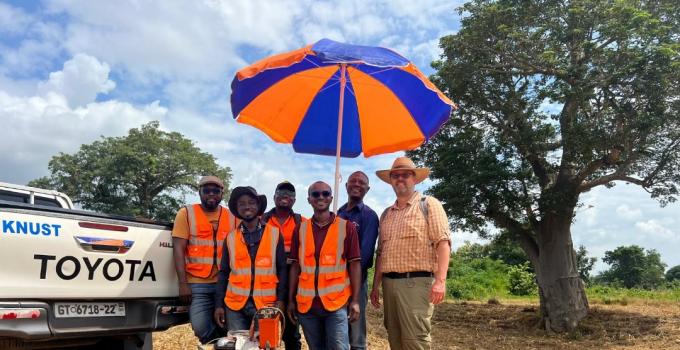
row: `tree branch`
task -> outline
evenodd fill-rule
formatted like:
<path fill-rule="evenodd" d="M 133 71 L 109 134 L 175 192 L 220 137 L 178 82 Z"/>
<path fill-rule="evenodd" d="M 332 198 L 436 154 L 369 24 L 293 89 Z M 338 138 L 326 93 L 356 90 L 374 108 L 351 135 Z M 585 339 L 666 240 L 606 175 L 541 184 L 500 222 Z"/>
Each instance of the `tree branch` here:
<path fill-rule="evenodd" d="M 595 187 L 606 184 L 613 181 L 624 181 L 638 185 L 642 187 L 646 187 L 650 184 L 643 179 L 639 179 L 628 176 L 623 174 L 618 169 L 614 173 L 600 177 L 594 180 L 581 184 L 578 188 L 579 193 L 585 192 Z"/>
<path fill-rule="evenodd" d="M 493 221 L 496 226 L 506 229 L 517 236 L 522 247 L 534 265 L 538 262 L 539 252 L 538 245 L 535 238 L 531 233 L 531 229 L 527 229 L 522 223 L 512 218 L 506 213 L 491 208 L 487 208 L 485 215 Z"/>

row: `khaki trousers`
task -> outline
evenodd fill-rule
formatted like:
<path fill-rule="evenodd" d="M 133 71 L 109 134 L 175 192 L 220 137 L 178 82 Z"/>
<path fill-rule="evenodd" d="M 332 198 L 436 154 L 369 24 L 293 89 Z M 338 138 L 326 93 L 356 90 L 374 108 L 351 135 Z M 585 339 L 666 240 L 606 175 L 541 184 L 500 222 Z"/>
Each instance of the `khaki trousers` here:
<path fill-rule="evenodd" d="M 384 324 L 388 334 L 388 339 L 391 350 L 431 350 L 431 320 L 435 306 L 430 302 L 430 293 L 434 278 L 430 277 L 421 277 L 394 279 L 383 277 Z"/>

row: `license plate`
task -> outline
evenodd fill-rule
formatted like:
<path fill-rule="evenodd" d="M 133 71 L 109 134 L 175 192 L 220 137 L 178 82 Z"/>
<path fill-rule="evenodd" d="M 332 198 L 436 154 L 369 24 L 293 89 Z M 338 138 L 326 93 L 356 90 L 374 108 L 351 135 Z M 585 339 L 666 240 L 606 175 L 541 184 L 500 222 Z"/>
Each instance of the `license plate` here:
<path fill-rule="evenodd" d="M 124 302 L 88 302 L 86 303 L 55 303 L 54 307 L 55 313 L 55 317 L 60 318 L 100 317 L 118 317 L 125 316 L 125 306 Z"/>

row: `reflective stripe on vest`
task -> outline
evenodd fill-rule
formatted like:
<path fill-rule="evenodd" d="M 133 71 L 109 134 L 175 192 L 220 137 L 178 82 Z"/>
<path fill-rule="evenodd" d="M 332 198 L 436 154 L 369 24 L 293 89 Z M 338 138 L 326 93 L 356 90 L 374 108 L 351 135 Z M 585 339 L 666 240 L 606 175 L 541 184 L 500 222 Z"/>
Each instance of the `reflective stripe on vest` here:
<path fill-rule="evenodd" d="M 226 208 L 219 206 L 220 212 L 218 226 L 215 232 L 213 228 L 199 203 L 186 206 L 189 229 L 189 237 L 185 255 L 185 268 L 186 272 L 196 277 L 205 278 L 209 277 L 214 265 L 219 265 L 222 256 L 223 242 L 227 235 L 237 225 L 237 220 Z"/>
<path fill-rule="evenodd" d="M 276 254 L 279 237 L 279 232 L 277 228 L 269 224 L 265 226 L 255 258 L 254 278 L 252 274 L 251 258 L 241 230 L 237 228 L 227 236 L 227 247 L 229 256 L 230 272 L 227 290 L 224 300 L 226 305 L 232 310 L 238 311 L 244 307 L 251 293 L 251 284 L 253 300 L 257 309 L 274 304 L 276 300 L 277 275 L 276 262 Z"/>
<path fill-rule="evenodd" d="M 336 216 L 335 220 L 330 225 L 321 248 L 318 262 L 315 256 L 315 242 L 312 229 L 312 219 L 301 225 L 299 235 L 300 248 L 298 257 L 300 266 L 300 273 L 296 298 L 299 312 L 306 313 L 311 307 L 313 298 L 318 296 L 327 311 L 336 311 L 345 305 L 351 295 L 349 275 L 347 269 L 347 262 L 342 256 L 346 234 L 347 221 Z"/>

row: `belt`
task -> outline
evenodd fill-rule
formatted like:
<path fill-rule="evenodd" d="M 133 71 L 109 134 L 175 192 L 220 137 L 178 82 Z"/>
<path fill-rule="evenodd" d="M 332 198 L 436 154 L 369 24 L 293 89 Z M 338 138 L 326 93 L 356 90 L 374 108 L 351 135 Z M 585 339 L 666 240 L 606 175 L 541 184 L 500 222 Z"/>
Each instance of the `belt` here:
<path fill-rule="evenodd" d="M 411 272 L 407 272 L 403 273 L 393 272 L 383 273 L 383 276 L 388 278 L 395 279 L 411 278 L 416 277 L 432 277 L 434 276 L 433 272 L 425 271 L 415 271 Z"/>

